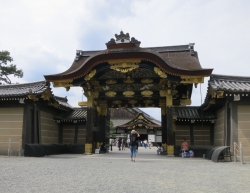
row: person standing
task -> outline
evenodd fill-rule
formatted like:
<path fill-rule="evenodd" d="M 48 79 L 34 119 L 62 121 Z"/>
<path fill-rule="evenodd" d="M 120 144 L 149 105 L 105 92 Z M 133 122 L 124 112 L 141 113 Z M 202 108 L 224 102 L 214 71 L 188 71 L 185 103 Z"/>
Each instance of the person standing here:
<path fill-rule="evenodd" d="M 127 146 L 129 150 L 130 147 L 130 139 L 128 137 L 127 142 Z"/>
<path fill-rule="evenodd" d="M 189 147 L 188 143 L 185 138 L 182 138 L 182 142 L 181 146 L 180 155 L 185 152 L 188 152 L 189 151 Z"/>
<path fill-rule="evenodd" d="M 145 149 L 146 149 L 148 145 L 147 140 L 146 138 L 144 141 L 144 145 Z"/>
<path fill-rule="evenodd" d="M 140 136 L 138 132 L 134 130 L 132 130 L 130 136 L 130 153 L 131 161 L 135 162 L 136 153 L 137 143 L 138 143 L 137 138 L 138 137 Z"/>
<path fill-rule="evenodd" d="M 151 139 L 148 140 L 149 149 L 151 149 L 152 143 Z"/>

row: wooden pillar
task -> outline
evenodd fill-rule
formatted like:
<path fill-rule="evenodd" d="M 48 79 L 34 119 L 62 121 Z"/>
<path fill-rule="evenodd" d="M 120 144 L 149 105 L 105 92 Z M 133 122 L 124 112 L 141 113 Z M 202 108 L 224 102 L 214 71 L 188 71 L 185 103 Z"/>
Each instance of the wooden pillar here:
<path fill-rule="evenodd" d="M 166 104 L 165 100 L 160 100 L 160 104 L 159 104 L 161 108 L 161 123 L 162 139 L 162 145 L 166 151 L 167 147 L 167 132 L 166 117 Z"/>
<path fill-rule="evenodd" d="M 107 108 L 106 123 L 106 144 L 109 144 L 110 138 L 110 112 L 109 108 Z M 108 133 L 108 137 L 107 135 Z"/>
<path fill-rule="evenodd" d="M 102 140 L 99 142 L 103 143 L 106 143 L 106 127 L 107 111 L 107 102 L 105 101 L 100 101 L 99 103 L 100 111 L 98 112 L 100 117 L 100 136 L 101 136 L 100 140 Z"/>
<path fill-rule="evenodd" d="M 173 111 L 172 104 L 173 106 L 172 91 L 171 86 L 169 83 L 166 95 L 166 111 L 167 133 L 167 152 L 169 156 L 174 155 L 174 143 L 173 126 Z"/>
<path fill-rule="evenodd" d="M 89 91 L 86 94 L 85 92 L 87 99 L 87 115 L 86 132 L 86 137 L 85 150 L 85 154 L 92 154 L 93 148 L 93 129 L 94 125 L 93 123 L 94 111 L 93 112 L 94 105 L 94 93 Z"/>

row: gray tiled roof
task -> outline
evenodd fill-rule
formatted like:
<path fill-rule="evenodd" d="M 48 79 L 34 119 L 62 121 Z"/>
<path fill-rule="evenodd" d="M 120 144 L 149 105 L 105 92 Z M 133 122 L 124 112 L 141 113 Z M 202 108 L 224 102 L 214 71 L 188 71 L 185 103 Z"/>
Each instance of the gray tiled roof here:
<path fill-rule="evenodd" d="M 74 108 L 74 110 L 73 111 L 69 111 L 61 113 L 53 118 L 56 120 L 86 120 L 87 118 L 87 109 L 85 108 Z"/>
<path fill-rule="evenodd" d="M 204 111 L 201 110 L 200 107 L 194 107 L 190 106 L 192 107 L 174 107 L 173 110 L 173 115 L 177 116 L 178 119 L 216 119 L 216 117 L 212 112 L 208 110 Z"/>
<path fill-rule="evenodd" d="M 1 85 L 0 88 L 0 97 L 9 97 L 18 96 L 22 96 L 30 94 L 39 94 L 43 93 L 46 89 L 50 87 L 50 83 L 48 83 L 44 81 L 38 81 L 40 82 L 27 83 L 23 84 L 19 84 Z"/>
<path fill-rule="evenodd" d="M 125 119 L 119 118 L 121 119 L 117 118 L 113 119 L 111 117 L 111 119 L 113 123 L 114 128 L 115 127 L 121 125 L 122 125 L 130 121 L 132 119 Z"/>
<path fill-rule="evenodd" d="M 69 105 L 67 101 L 68 101 L 66 97 L 65 98 L 57 96 L 54 96 L 55 100 L 60 104 L 58 105 L 61 105 L 65 107 L 73 109 L 71 108 L 73 108 L 70 104 Z"/>
<path fill-rule="evenodd" d="M 123 128 L 132 127 L 132 126 L 140 124 L 145 125 L 149 127 L 156 128 L 161 128 L 161 124 L 156 124 L 146 116 L 145 115 L 143 112 L 141 113 L 140 113 L 133 119 L 129 121 L 124 124 L 120 125 L 118 125 L 119 128 Z M 147 121 L 146 121 L 142 119 L 138 119 L 139 115 L 140 116 L 142 115 L 146 120 L 147 118 Z"/>
<path fill-rule="evenodd" d="M 220 75 L 212 74 L 210 77 L 209 83 L 208 83 L 211 88 L 216 91 L 221 90 L 221 91 L 238 92 L 250 92 L 250 77 L 234 76 L 224 75 Z"/>

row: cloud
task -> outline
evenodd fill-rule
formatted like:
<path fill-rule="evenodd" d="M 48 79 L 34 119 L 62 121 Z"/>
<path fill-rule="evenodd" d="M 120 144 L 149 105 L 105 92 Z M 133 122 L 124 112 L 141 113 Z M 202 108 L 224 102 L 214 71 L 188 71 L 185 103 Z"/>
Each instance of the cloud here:
<path fill-rule="evenodd" d="M 16 79 L 15 77 L 13 82 L 33 82 L 42 80 L 44 75 L 60 73 L 68 69 L 71 65 L 74 59 L 76 50 L 97 50 L 106 48 L 105 43 L 114 38 L 114 34 L 119 33 L 121 29 L 126 33 L 140 41 L 142 47 L 149 47 L 179 45 L 191 43 L 195 43 L 195 50 L 198 51 L 200 62 L 203 68 L 214 68 L 213 73 L 220 74 L 249 76 L 248 66 L 249 62 L 248 55 L 250 51 L 249 43 L 250 39 L 249 33 L 250 29 L 250 1 L 217 0 L 205 1 L 194 0 L 188 1 L 137 0 L 122 0 L 118 1 L 112 0 L 108 1 L 102 0 L 89 1 L 85 0 L 81 1 L 72 1 L 60 0 L 50 1 L 46 0 L 42 1 L 34 1 L 30 0 L 14 1 L 1 1 L 0 14 L 0 24 L 1 28 L 0 33 L 1 40 L 0 45 L 0 50 L 9 50 L 17 67 L 23 69 L 24 73 L 23 79 Z M 82 96 L 81 88 L 72 88 L 68 93 L 62 88 L 53 88 L 54 93 L 63 96 L 67 95 L 71 105 L 75 106 Z M 198 88 L 193 88 L 192 100 L 194 106 L 200 105 L 200 88 L 198 84 Z M 204 101 L 207 89 L 207 81 L 202 86 L 202 101 Z M 160 120 L 160 113 L 156 113 L 155 110 L 149 111 Z"/>

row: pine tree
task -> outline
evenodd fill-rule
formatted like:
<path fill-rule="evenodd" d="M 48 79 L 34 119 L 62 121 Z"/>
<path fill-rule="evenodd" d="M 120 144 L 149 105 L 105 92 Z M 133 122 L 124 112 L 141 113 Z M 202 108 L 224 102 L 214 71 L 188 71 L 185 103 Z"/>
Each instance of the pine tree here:
<path fill-rule="evenodd" d="M 6 51 L 0 51 L 0 86 L 3 83 L 11 84 L 11 81 L 9 77 L 7 76 L 12 75 L 13 75 L 19 78 L 22 78 L 23 76 L 23 71 L 21 69 L 17 69 L 15 64 L 8 64 L 10 63 L 14 60 L 13 59 L 10 55 L 10 52 Z"/>

